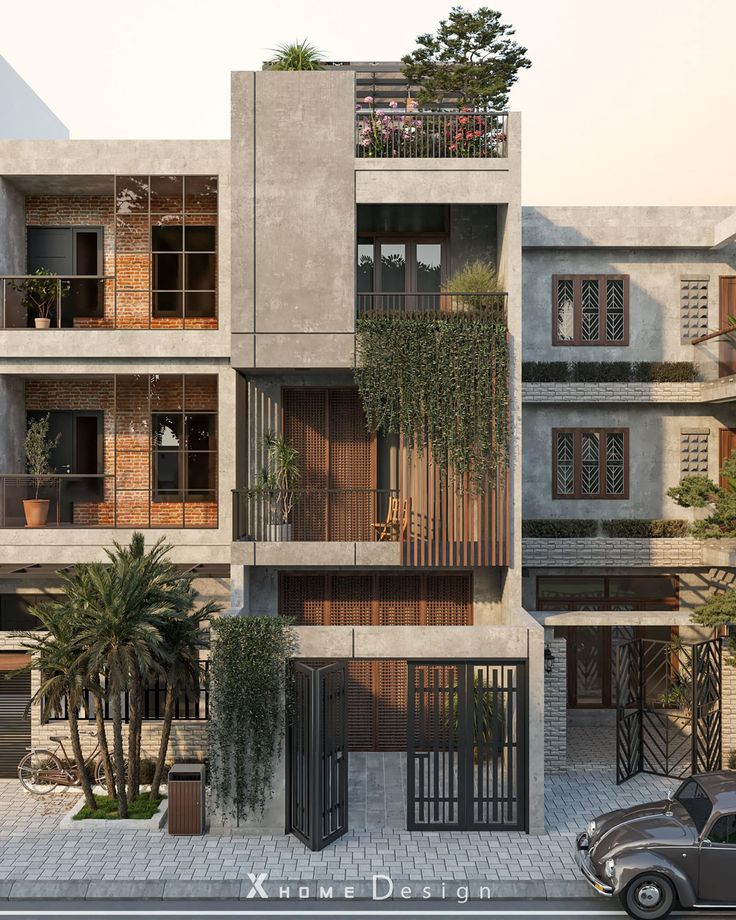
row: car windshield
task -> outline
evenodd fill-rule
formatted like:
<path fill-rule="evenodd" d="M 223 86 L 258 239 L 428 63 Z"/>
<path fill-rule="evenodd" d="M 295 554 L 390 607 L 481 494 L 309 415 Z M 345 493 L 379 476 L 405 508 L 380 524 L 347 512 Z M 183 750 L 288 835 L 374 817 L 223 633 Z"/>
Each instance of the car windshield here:
<path fill-rule="evenodd" d="M 703 830 L 711 813 L 712 803 L 701 785 L 692 778 L 684 782 L 675 794 L 674 799 L 684 807 L 693 821 L 699 833 Z"/>

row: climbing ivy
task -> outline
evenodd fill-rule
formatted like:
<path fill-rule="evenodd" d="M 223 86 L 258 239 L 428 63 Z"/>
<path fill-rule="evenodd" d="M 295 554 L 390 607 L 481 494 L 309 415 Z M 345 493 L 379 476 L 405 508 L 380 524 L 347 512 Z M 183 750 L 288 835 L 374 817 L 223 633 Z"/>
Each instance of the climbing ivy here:
<path fill-rule="evenodd" d="M 247 616 L 221 618 L 212 622 L 214 638 L 210 666 L 210 715 L 208 737 L 211 782 L 214 805 L 224 819 L 228 815 L 238 820 L 250 814 L 262 814 L 268 798 L 272 795 L 274 766 L 281 754 L 285 725 L 286 678 L 288 661 L 294 654 L 295 640 L 290 621 L 280 617 Z"/>
<path fill-rule="evenodd" d="M 492 485 L 497 473 L 505 468 L 508 459 L 509 353 L 506 325 L 502 317 L 470 311 L 453 314 L 431 313 L 397 315 L 372 313 L 357 320 L 358 365 L 355 376 L 370 428 L 385 434 L 400 433 L 406 446 L 420 454 L 428 448 L 432 460 L 444 475 L 463 477 L 467 473 L 473 490 L 480 493 Z"/>

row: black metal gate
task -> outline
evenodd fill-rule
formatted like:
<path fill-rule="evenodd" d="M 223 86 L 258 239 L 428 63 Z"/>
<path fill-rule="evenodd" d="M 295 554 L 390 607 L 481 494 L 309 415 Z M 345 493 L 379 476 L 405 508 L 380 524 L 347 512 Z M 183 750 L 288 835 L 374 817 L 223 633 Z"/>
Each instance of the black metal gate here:
<path fill-rule="evenodd" d="M 455 830 L 526 829 L 525 779 L 526 773 L 526 672 L 524 663 L 485 662 L 408 662 L 407 826 L 409 830 L 446 829 Z"/>
<path fill-rule="evenodd" d="M 289 728 L 287 734 L 286 783 L 287 815 L 287 832 L 292 833 L 313 850 L 320 850 L 347 831 L 348 821 L 347 678 L 346 662 L 337 662 L 317 667 L 296 661 L 293 666 L 293 696 Z"/>
<path fill-rule="evenodd" d="M 614 663 L 617 700 L 617 783 L 621 783 L 641 772 L 678 778 L 719 769 L 721 765 L 721 645 L 719 639 L 685 645 L 678 640 L 669 642 L 649 639 L 635 639 L 618 645 Z"/>

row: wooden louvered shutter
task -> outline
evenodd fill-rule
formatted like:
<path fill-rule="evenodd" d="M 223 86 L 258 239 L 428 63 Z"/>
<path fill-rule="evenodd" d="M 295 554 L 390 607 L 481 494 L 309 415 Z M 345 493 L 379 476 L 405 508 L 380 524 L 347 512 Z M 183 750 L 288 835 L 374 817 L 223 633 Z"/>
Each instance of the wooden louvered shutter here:
<path fill-rule="evenodd" d="M 421 575 L 386 575 L 382 574 L 377 577 L 378 589 L 378 625 L 388 626 L 397 625 L 420 625 L 421 621 L 420 615 Z"/>
<path fill-rule="evenodd" d="M 427 625 L 471 625 L 473 621 L 472 614 L 472 584 L 470 576 L 464 574 L 458 575 L 427 575 L 427 610 L 426 621 Z"/>
<path fill-rule="evenodd" d="M 334 625 L 348 625 L 353 626 L 370 625 L 372 621 L 371 615 L 372 603 L 372 575 L 367 575 L 330 575 L 331 585 L 330 597 L 331 605 L 331 615 L 330 622 Z"/>
<path fill-rule="evenodd" d="M 371 540 L 371 525 L 375 519 L 372 494 L 374 465 L 373 458 L 372 440 L 367 428 L 364 410 L 357 390 L 351 389 L 329 390 L 329 540 Z"/>
<path fill-rule="evenodd" d="M 391 751 L 406 750 L 406 709 L 407 665 L 405 660 L 381 659 L 376 662 L 376 682 L 374 688 L 376 737 L 374 739 L 374 750 Z"/>
<path fill-rule="evenodd" d="M 279 597 L 279 611 L 282 616 L 292 618 L 297 625 L 324 625 L 325 578 L 322 574 L 299 574 L 283 573 L 281 577 Z"/>
<path fill-rule="evenodd" d="M 348 742 L 349 750 L 358 751 L 365 751 L 374 750 L 374 681 L 373 677 L 374 667 L 374 661 L 365 659 L 353 659 L 347 662 L 348 686 Z"/>
<path fill-rule="evenodd" d="M 328 485 L 327 412 L 326 390 L 300 389 L 288 389 L 283 391 L 283 425 L 284 437 L 298 452 L 298 459 L 301 475 L 291 517 L 293 540 L 306 540 L 327 539 L 326 492 Z"/>
<path fill-rule="evenodd" d="M 0 778 L 17 778 L 18 763 L 25 754 L 31 743 L 31 726 L 30 715 L 26 710 L 31 697 L 31 675 L 29 671 L 13 671 L 26 665 L 29 660 L 29 655 L 21 653 L 0 653 Z"/>

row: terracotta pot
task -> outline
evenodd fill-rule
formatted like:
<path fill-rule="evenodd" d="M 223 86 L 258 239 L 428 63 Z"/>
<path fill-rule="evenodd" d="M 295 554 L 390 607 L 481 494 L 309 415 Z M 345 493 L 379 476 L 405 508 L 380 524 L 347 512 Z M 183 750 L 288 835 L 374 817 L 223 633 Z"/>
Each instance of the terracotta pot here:
<path fill-rule="evenodd" d="M 27 527 L 44 527 L 47 521 L 50 501 L 46 500 L 34 499 L 36 500 L 23 500 L 23 504 Z"/>
<path fill-rule="evenodd" d="M 38 329 L 49 329 L 51 322 L 50 318 L 35 317 L 34 320 L 35 327 Z"/>

